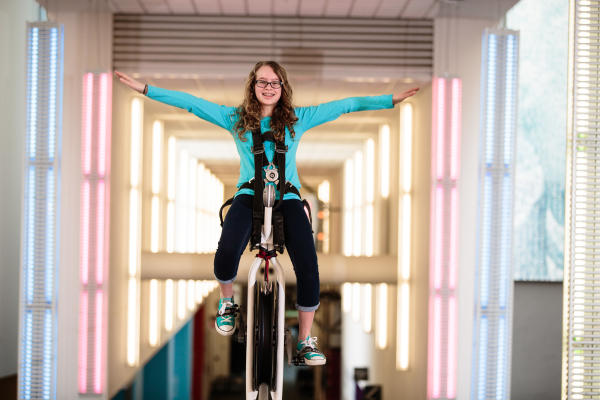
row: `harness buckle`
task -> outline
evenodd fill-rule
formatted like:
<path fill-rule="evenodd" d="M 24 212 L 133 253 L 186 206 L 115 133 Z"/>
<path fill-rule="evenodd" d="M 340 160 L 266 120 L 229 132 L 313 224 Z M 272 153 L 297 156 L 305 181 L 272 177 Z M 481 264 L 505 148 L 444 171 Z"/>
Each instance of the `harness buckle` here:
<path fill-rule="evenodd" d="M 258 146 L 251 146 L 251 150 L 254 155 L 265 153 L 264 146 L 261 145 L 260 147 Z M 255 148 L 259 147 L 258 148 L 258 149 Z"/>

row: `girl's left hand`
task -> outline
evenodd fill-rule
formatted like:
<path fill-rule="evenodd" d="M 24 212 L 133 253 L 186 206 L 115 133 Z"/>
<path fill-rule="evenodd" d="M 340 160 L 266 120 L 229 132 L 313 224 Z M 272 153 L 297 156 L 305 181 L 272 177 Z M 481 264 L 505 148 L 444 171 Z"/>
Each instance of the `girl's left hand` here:
<path fill-rule="evenodd" d="M 401 102 L 407 98 L 412 96 L 418 92 L 419 88 L 417 87 L 405 91 L 401 93 L 393 95 L 393 104 L 395 105 Z"/>

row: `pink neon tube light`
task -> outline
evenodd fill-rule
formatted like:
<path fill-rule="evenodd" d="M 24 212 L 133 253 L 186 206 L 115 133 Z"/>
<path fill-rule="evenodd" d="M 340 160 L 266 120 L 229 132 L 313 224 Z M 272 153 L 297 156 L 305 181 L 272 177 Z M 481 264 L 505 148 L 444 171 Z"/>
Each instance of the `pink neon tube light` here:
<path fill-rule="evenodd" d="M 457 306 L 455 293 L 458 269 L 458 202 L 459 196 L 457 185 L 460 164 L 461 98 L 461 80 L 456 78 L 434 78 L 433 83 L 432 142 L 432 179 L 431 200 L 430 285 L 429 353 L 428 384 L 428 399 L 454 399 L 456 395 L 457 330 Z"/>
<path fill-rule="evenodd" d="M 106 174 L 106 164 L 107 138 L 109 135 L 109 125 L 110 120 L 108 102 L 109 90 L 108 77 L 106 73 L 100 74 L 100 92 L 99 115 L 98 146 L 98 173 L 101 178 Z"/>
<path fill-rule="evenodd" d="M 444 196 L 443 187 L 439 186 L 435 188 L 435 243 L 434 264 L 435 262 L 434 285 L 434 290 L 440 290 L 442 286 L 442 281 L 443 275 L 442 266 L 444 254 L 443 249 L 443 239 L 444 225 L 443 216 Z"/>
<path fill-rule="evenodd" d="M 441 384 L 441 332 L 442 328 L 441 319 L 441 299 L 439 295 L 436 295 L 434 299 L 434 310 L 433 321 L 434 325 L 433 361 L 432 373 L 433 377 L 432 388 L 432 398 L 440 398 Z"/>
<path fill-rule="evenodd" d="M 91 157 L 92 135 L 92 119 L 93 115 L 92 111 L 93 101 L 93 74 L 89 73 L 84 76 L 83 86 L 85 95 L 83 100 L 84 108 L 84 114 L 83 119 L 84 123 L 83 147 L 83 174 L 89 175 L 91 171 Z"/>
<path fill-rule="evenodd" d="M 104 246 L 105 232 L 104 228 L 105 222 L 105 184 L 103 180 L 100 180 L 97 185 L 97 207 L 96 230 L 97 228 L 96 237 L 97 242 L 96 251 L 96 283 L 101 286 L 103 282 L 104 262 L 104 256 L 105 250 Z"/>
<path fill-rule="evenodd" d="M 446 398 L 456 398 L 456 356 L 457 348 L 456 335 L 457 325 L 456 321 L 457 317 L 456 300 L 453 294 L 449 297 L 448 318 L 448 341 L 447 346 L 448 350 L 447 367 L 448 370 L 447 375 L 447 391 Z"/>
<path fill-rule="evenodd" d="M 436 136 L 436 142 L 437 146 L 436 153 L 436 163 L 437 179 L 443 179 L 445 166 L 445 162 L 444 158 L 445 152 L 445 137 L 445 102 L 445 79 L 441 78 L 438 78 L 436 83 L 437 91 L 437 107 Z"/>
<path fill-rule="evenodd" d="M 458 179 L 460 156 L 459 150 L 460 146 L 461 118 L 461 83 L 460 79 L 455 78 L 451 80 L 452 90 L 451 117 L 451 177 L 452 181 Z"/>
<path fill-rule="evenodd" d="M 457 269 L 457 255 L 458 245 L 457 241 L 458 229 L 458 192 L 456 187 L 451 188 L 450 221 L 450 253 L 448 277 L 449 288 L 453 291 L 456 287 Z"/>
<path fill-rule="evenodd" d="M 81 278 L 83 285 L 87 285 L 89 278 L 89 241 L 90 219 L 90 184 L 88 180 L 85 180 L 82 185 L 81 202 L 81 214 L 82 212 L 81 221 L 81 247 L 80 252 L 81 256 Z"/>
<path fill-rule="evenodd" d="M 93 373 L 94 385 L 94 393 L 102 393 L 102 344 L 103 336 L 102 338 L 103 328 L 103 291 L 99 289 L 96 295 L 96 311 L 95 332 L 94 355 L 94 369 Z"/>
<path fill-rule="evenodd" d="M 80 310 L 79 333 L 79 392 L 84 394 L 87 390 L 87 355 L 88 341 L 87 343 L 88 335 L 88 295 L 87 291 L 83 291 L 80 296 Z"/>

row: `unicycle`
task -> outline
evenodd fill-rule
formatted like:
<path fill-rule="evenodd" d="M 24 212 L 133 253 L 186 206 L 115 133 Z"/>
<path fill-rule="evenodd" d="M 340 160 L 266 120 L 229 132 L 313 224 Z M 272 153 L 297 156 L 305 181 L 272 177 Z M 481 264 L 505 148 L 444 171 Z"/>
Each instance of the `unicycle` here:
<path fill-rule="evenodd" d="M 265 208 L 260 249 L 250 269 L 248 277 L 247 318 L 246 327 L 246 400 L 265 399 L 282 400 L 285 329 L 285 279 L 282 268 L 277 259 L 273 243 L 272 218 L 273 207 L 275 200 L 275 185 L 267 184 L 264 189 L 263 198 Z M 258 272 L 264 261 L 264 274 L 261 280 L 257 280 Z M 269 275 L 272 266 L 275 280 Z"/>

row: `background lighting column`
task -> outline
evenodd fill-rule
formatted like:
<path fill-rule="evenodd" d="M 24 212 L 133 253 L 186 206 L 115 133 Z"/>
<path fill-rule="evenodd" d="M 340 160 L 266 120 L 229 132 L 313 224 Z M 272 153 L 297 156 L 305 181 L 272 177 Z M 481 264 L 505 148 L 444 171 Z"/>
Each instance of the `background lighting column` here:
<path fill-rule="evenodd" d="M 501 30 L 485 30 L 482 41 L 482 93 L 479 168 L 479 197 L 477 231 L 478 239 L 475 290 L 475 317 L 473 327 L 472 399 L 482 400 L 492 398 L 500 400 L 510 398 L 510 378 L 512 327 L 513 281 L 512 266 L 512 244 L 515 164 L 514 153 L 515 148 L 518 59 L 518 36 L 515 31 Z"/>
<path fill-rule="evenodd" d="M 600 391 L 600 365 L 597 360 L 600 355 L 600 336 L 598 332 L 600 324 L 600 255 L 598 248 L 600 225 L 600 182 L 598 175 L 600 168 L 600 109 L 598 105 L 600 98 L 600 60 L 598 27 L 600 23 L 600 5 L 599 1 L 575 0 L 570 2 L 569 25 L 568 107 L 567 120 L 567 146 L 565 204 L 565 235 L 564 270 L 562 400 L 598 398 Z"/>
<path fill-rule="evenodd" d="M 127 315 L 127 365 L 132 366 L 137 366 L 139 362 L 140 313 L 141 239 L 141 189 L 143 125 L 143 104 L 140 98 L 136 97 L 131 101 L 130 157 L 129 237 L 128 254 L 128 292 Z"/>
<path fill-rule="evenodd" d="M 397 271 L 397 307 L 396 369 L 401 370 L 407 370 L 409 366 L 410 300 L 411 256 L 412 239 L 411 230 L 412 206 L 412 170 L 413 132 L 413 107 L 411 103 L 405 103 L 400 108 L 400 164 L 399 185 L 400 189 L 399 204 L 398 238 L 397 251 L 398 256 Z"/>
<path fill-rule="evenodd" d="M 456 292 L 458 235 L 458 190 L 457 183 L 459 174 L 461 115 L 461 80 L 454 77 L 434 77 L 433 82 L 432 131 L 432 171 L 430 231 L 430 276 L 428 358 L 428 399 L 452 399 L 456 398 L 457 336 L 457 311 Z"/>
<path fill-rule="evenodd" d="M 80 234 L 80 277 L 81 281 L 79 327 L 79 375 L 78 380 L 79 392 L 83 394 L 100 394 L 104 392 L 105 382 L 107 323 L 106 313 L 108 302 L 106 286 L 108 266 L 108 242 L 110 206 L 110 159 L 111 137 L 112 77 L 110 73 L 86 73 L 83 78 L 82 143 L 82 166 Z"/>
<path fill-rule="evenodd" d="M 57 337 L 57 276 L 59 239 L 60 169 L 60 151 L 62 132 L 62 115 L 63 41 L 64 35 L 62 25 L 51 23 L 28 23 L 27 28 L 27 45 L 26 49 L 27 65 L 27 127 L 25 135 L 25 144 L 22 222 L 19 326 L 18 373 L 18 399 L 48 399 L 56 397 L 57 369 L 56 365 Z"/>

